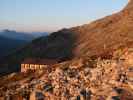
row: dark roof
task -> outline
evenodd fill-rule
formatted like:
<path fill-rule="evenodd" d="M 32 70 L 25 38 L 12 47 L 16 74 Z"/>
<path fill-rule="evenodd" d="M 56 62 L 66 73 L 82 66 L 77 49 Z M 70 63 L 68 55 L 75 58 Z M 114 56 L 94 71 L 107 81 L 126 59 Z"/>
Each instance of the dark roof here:
<path fill-rule="evenodd" d="M 36 59 L 32 58 L 27 58 L 29 59 L 25 59 L 22 63 L 23 64 L 47 64 L 45 65 L 57 64 L 59 60 L 54 59 L 56 60 L 50 59 L 38 59 L 34 58 Z"/>

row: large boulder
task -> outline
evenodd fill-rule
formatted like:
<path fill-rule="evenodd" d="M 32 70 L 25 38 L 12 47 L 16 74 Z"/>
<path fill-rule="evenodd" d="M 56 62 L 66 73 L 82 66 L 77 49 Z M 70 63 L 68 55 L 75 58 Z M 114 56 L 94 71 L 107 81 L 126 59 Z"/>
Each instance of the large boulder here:
<path fill-rule="evenodd" d="M 45 97 L 42 92 L 38 91 L 33 91 L 30 96 L 30 100 L 44 100 Z"/>

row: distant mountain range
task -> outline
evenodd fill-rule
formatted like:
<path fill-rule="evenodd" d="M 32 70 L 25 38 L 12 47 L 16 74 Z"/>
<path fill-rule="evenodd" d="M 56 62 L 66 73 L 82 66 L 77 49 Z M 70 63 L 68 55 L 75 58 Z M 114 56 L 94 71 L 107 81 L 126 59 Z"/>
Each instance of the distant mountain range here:
<path fill-rule="evenodd" d="M 28 32 L 19 32 L 12 30 L 4 29 L 6 30 L 4 30 L 0 32 L 0 36 L 2 36 L 13 39 L 22 40 L 26 41 L 30 41 L 36 38 L 41 36 L 45 36 L 48 35 L 48 32 L 30 32 L 32 33 Z"/>
<path fill-rule="evenodd" d="M 45 36 L 49 34 L 46 32 L 40 32 L 28 33 L 13 31 L 7 29 L 0 32 L 0 58 L 7 55 L 16 49 L 21 47 L 30 42 L 34 39 L 41 36 Z"/>

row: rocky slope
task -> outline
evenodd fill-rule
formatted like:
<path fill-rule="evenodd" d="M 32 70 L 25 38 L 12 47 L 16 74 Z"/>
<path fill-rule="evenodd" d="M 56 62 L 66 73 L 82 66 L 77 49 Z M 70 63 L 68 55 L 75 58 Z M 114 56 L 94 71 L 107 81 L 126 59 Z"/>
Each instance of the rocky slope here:
<path fill-rule="evenodd" d="M 110 16 L 108 16 L 104 18 L 91 23 L 92 24 L 88 24 L 81 26 L 70 29 L 77 35 L 78 41 L 76 42 L 75 51 L 76 55 L 93 55 L 102 53 L 104 51 L 110 51 L 117 48 L 121 46 L 127 46 L 127 44 L 132 43 L 133 43 L 133 1 L 131 0 L 130 0 L 129 4 L 121 11 L 117 13 Z"/>
<path fill-rule="evenodd" d="M 101 60 L 103 59 L 95 59 L 95 60 L 85 57 L 87 58 L 77 58 L 70 61 L 66 61 L 66 62 L 51 66 L 50 68 L 46 68 L 45 70 L 36 72 L 37 73 L 27 73 L 13 74 L 3 77 L 1 77 L 0 88 L 0 98 L 3 100 L 24 100 L 22 99 L 31 100 L 133 100 L 133 49 L 131 48 L 129 49 L 125 49 L 119 59 L 115 59 L 114 60 L 115 56 L 111 59 Z M 118 54 L 119 51 L 115 51 L 115 55 Z"/>

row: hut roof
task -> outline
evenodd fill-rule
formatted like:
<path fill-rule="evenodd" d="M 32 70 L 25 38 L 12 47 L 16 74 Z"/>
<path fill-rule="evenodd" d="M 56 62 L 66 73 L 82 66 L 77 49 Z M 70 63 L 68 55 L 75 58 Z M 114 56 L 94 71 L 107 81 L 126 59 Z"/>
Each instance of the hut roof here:
<path fill-rule="evenodd" d="M 32 58 L 28 58 L 26 59 L 21 63 L 24 64 L 43 64 L 41 65 L 46 64 L 47 65 L 56 64 L 60 61 L 58 60 L 54 59 L 56 60 L 50 59 L 40 59 Z"/>

